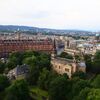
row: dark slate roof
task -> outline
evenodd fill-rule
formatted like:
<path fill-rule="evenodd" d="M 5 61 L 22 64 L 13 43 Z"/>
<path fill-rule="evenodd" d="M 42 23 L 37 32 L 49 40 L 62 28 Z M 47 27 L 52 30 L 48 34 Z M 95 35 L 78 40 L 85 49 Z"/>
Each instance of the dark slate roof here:
<path fill-rule="evenodd" d="M 25 64 L 20 66 L 18 65 L 16 68 L 16 75 L 18 75 L 27 74 L 29 71 L 29 66 Z"/>

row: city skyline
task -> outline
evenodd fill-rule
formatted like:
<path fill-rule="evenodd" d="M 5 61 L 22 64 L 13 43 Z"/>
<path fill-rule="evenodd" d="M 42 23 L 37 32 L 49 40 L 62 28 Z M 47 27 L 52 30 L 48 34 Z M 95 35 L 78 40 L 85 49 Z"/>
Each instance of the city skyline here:
<path fill-rule="evenodd" d="M 100 13 L 99 15 L 100 9 L 100 1 L 98 0 L 61 0 L 24 0 L 0 0 L 0 13 L 1 11 L 0 18 L 0 24 L 3 25 L 21 25 L 37 27 L 45 28 L 60 29 L 72 29 L 87 30 L 96 31 L 100 31 L 99 26 L 100 28 L 99 22 L 100 24 Z"/>

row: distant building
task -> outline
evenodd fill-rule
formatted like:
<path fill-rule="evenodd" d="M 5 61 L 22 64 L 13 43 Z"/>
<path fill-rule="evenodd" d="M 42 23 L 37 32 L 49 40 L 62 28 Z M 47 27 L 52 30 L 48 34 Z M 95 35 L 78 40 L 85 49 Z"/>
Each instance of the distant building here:
<path fill-rule="evenodd" d="M 79 50 L 85 54 L 90 54 L 94 55 L 96 53 L 97 49 L 96 45 L 88 43 L 83 43 L 85 44 L 80 44 L 77 46 Z"/>
<path fill-rule="evenodd" d="M 86 66 L 84 62 L 78 62 L 76 63 L 75 61 L 67 59 L 56 57 L 58 58 L 52 58 L 51 62 L 53 70 L 55 70 L 57 73 L 62 74 L 66 73 L 69 77 L 70 79 L 72 75 L 72 74 L 77 71 L 81 71 L 86 72 Z"/>
<path fill-rule="evenodd" d="M 11 80 L 21 78 L 26 78 L 29 72 L 29 66 L 25 64 L 20 66 L 19 65 L 15 68 L 9 71 L 7 75 L 7 77 Z"/>
<path fill-rule="evenodd" d="M 95 36 L 95 40 L 97 40 L 97 42 L 100 42 L 100 33 L 97 33 Z"/>
<path fill-rule="evenodd" d="M 69 39 L 65 41 L 65 50 L 68 49 L 72 49 L 76 50 L 77 49 L 77 45 L 80 44 L 82 44 L 86 42 L 85 40 L 69 40 Z"/>

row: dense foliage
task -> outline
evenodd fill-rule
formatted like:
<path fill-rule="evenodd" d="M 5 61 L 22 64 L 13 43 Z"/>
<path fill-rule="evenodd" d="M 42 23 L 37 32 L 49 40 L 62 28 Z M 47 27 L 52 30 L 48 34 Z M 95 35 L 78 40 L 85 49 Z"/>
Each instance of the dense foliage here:
<path fill-rule="evenodd" d="M 6 100 L 30 100 L 29 91 L 29 89 L 27 83 L 26 84 L 25 80 L 16 80 L 11 86 L 7 88 L 6 92 L 7 92 L 5 99 Z"/>
<path fill-rule="evenodd" d="M 86 64 L 87 72 L 91 72 L 96 74 L 100 74 L 100 51 L 97 51 L 94 56 L 90 55 L 84 55 L 84 57 Z"/>
<path fill-rule="evenodd" d="M 59 56 L 63 58 L 69 59 L 73 59 L 73 56 L 72 55 L 65 52 L 62 52 Z"/>
<path fill-rule="evenodd" d="M 86 73 L 81 72 L 77 72 L 73 74 L 71 79 L 68 78 L 67 74 L 60 75 L 55 72 L 51 69 L 51 58 L 49 54 L 37 52 L 29 51 L 26 52 L 18 53 L 11 53 L 9 57 L 5 63 L 1 61 L 0 62 L 0 85 L 0 100 L 47 100 L 45 99 L 52 100 L 100 100 L 100 76 L 99 72 L 100 65 L 99 67 L 100 61 L 100 52 L 98 52 L 95 54 L 93 59 L 91 59 L 91 56 L 89 56 L 85 55 L 85 57 L 86 65 L 88 66 L 87 73 L 89 72 L 93 72 L 93 77 L 89 78 L 87 77 Z M 5 75 L 8 71 L 14 68 L 18 65 L 23 65 L 21 64 L 25 64 L 29 65 L 29 74 L 27 78 L 25 79 L 20 79 L 12 81 L 9 82 L 8 78 Z M 62 58 L 64 55 L 65 54 L 61 54 Z M 91 60 L 91 64 L 90 62 Z M 90 65 L 90 69 L 89 67 Z"/>
<path fill-rule="evenodd" d="M 7 77 L 3 75 L 0 75 L 0 92 L 6 89 L 10 84 L 10 83 Z"/>

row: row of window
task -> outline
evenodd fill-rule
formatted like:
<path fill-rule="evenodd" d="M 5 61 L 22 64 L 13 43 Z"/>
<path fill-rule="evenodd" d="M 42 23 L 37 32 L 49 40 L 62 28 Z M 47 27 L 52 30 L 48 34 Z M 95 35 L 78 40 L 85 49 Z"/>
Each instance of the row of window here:
<path fill-rule="evenodd" d="M 61 66 L 59 66 L 55 65 L 55 68 L 59 67 L 57 68 L 61 69 Z M 66 70 L 64 71 L 69 72 L 69 69 L 67 68 L 64 69 Z"/>

